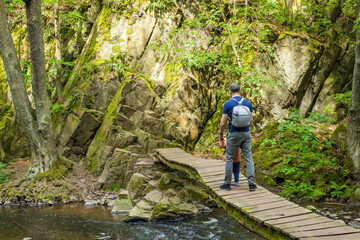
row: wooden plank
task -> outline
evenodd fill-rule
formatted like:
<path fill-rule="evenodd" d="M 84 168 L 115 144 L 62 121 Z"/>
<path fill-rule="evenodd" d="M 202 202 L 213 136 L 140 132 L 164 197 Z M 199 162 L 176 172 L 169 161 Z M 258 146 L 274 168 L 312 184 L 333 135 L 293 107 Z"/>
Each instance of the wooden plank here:
<path fill-rule="evenodd" d="M 264 224 L 268 226 L 276 225 L 286 223 L 298 222 L 298 221 L 310 219 L 323 217 L 317 214 L 313 213 L 311 214 L 296 216 L 294 216 L 280 219 L 272 220 L 265 221 Z"/>
<path fill-rule="evenodd" d="M 210 172 L 205 170 L 201 170 L 197 169 L 198 173 L 205 176 L 205 175 L 210 173 L 213 174 L 223 174 L 224 176 L 224 170 L 222 169 L 214 169 Z"/>
<path fill-rule="evenodd" d="M 297 205 L 288 201 L 281 201 L 283 202 L 278 202 L 266 204 L 261 205 L 257 206 L 249 207 L 246 209 L 246 212 L 251 213 L 259 212 L 269 210 L 274 210 L 275 212 L 280 211 L 282 211 L 279 209 L 286 207 L 297 206 Z M 244 210 L 243 208 L 242 210 Z"/>
<path fill-rule="evenodd" d="M 244 208 L 249 207 L 258 206 L 271 203 L 287 201 L 286 199 L 273 197 L 272 198 L 262 199 L 264 198 L 256 199 L 247 199 L 245 200 L 240 198 L 239 200 L 228 200 L 234 203 L 242 203 Z"/>
<path fill-rule="evenodd" d="M 341 226 L 343 227 L 330 228 L 319 230 L 310 231 L 298 232 L 292 232 L 288 233 L 291 237 L 296 238 L 313 237 L 326 236 L 337 235 L 353 233 L 360 233 L 359 230 L 357 230 L 354 228 L 346 226 Z"/>
<path fill-rule="evenodd" d="M 243 189 L 247 189 L 249 192 L 249 187 L 247 182 L 248 181 L 243 179 L 240 181 L 239 179 L 239 186 L 235 187 L 236 186 L 231 186 L 231 189 L 241 190 Z M 224 181 L 223 177 L 221 181 L 221 177 L 220 179 L 217 179 L 217 181 L 215 181 L 207 183 L 208 186 L 212 187 L 217 186 L 218 181 L 220 181 L 224 182 Z"/>
<path fill-rule="evenodd" d="M 281 211 L 277 211 L 269 210 L 258 212 L 251 213 L 249 214 L 250 218 L 252 218 L 261 222 L 272 220 L 288 218 L 289 217 L 305 215 L 313 213 L 311 211 L 307 211 L 303 208 L 299 206 L 295 205 L 297 206 L 287 206 L 281 209 Z M 272 227 L 276 228 L 276 224 Z"/>
<path fill-rule="evenodd" d="M 204 171 L 206 170 L 210 172 L 211 171 L 220 169 L 224 171 L 224 169 L 222 165 L 204 165 L 206 166 L 201 166 L 196 168 L 196 170 L 200 171 L 198 170 Z"/>
<path fill-rule="evenodd" d="M 309 237 L 300 238 L 300 240 L 359 240 L 360 238 L 360 233 L 351 233 L 349 234 L 344 234 L 328 236 L 313 237 L 307 238 Z"/>
<path fill-rule="evenodd" d="M 244 202 L 240 200 L 241 201 L 234 201 L 233 204 L 239 207 L 243 211 L 245 211 L 249 213 L 267 210 L 272 209 L 276 209 L 291 205 L 287 200 L 283 200 L 272 202 L 260 204 L 252 204 L 249 202 Z"/>
<path fill-rule="evenodd" d="M 236 199 L 238 199 L 238 198 L 243 200 L 252 199 L 263 199 L 268 197 L 269 195 L 269 193 L 265 192 L 257 191 L 259 192 L 250 192 L 250 194 L 246 196 L 243 195 L 245 194 L 234 195 L 230 196 L 226 196 L 222 197 L 224 200 L 229 201 Z"/>
<path fill-rule="evenodd" d="M 205 182 L 205 180 L 209 182 L 220 179 L 223 179 L 224 180 L 225 175 L 223 171 L 222 174 L 218 174 L 214 175 L 212 173 L 204 174 L 203 175 L 203 179 Z M 247 178 L 246 178 L 243 176 L 239 176 L 239 181 L 241 182 L 245 181 L 247 184 Z"/>
<path fill-rule="evenodd" d="M 310 231 L 326 229 L 331 228 L 337 227 L 341 227 L 346 226 L 345 224 L 341 224 L 331 219 L 329 219 L 325 222 L 323 222 L 316 224 L 314 224 L 303 226 L 294 227 L 286 230 L 288 232 L 295 232 L 302 231 L 300 232 L 306 231 Z"/>
<path fill-rule="evenodd" d="M 315 225 L 324 223 L 333 222 L 334 222 L 332 219 L 324 217 L 317 217 L 319 218 L 306 219 L 295 222 L 287 223 L 277 224 L 277 226 L 282 228 L 283 229 L 289 229 L 286 231 L 293 232 L 291 229 L 297 228 L 305 226 Z M 338 224 L 337 226 L 339 226 Z"/>

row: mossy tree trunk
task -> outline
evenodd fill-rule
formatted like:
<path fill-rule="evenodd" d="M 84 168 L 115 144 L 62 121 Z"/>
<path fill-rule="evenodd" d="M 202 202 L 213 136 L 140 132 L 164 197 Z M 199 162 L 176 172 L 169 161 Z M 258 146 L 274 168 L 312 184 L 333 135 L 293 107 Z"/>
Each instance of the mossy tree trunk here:
<path fill-rule="evenodd" d="M 24 79 L 16 52 L 7 20 L 4 1 L 0 0 L 0 53 L 2 57 L 6 71 L 13 103 L 15 108 L 17 119 L 23 131 L 27 138 L 31 151 L 31 163 L 27 174 L 27 178 L 33 178 L 38 172 L 42 172 L 50 170 L 53 163 L 57 158 L 57 154 L 54 135 L 51 120 L 49 100 L 46 88 L 46 79 L 44 50 L 41 11 L 41 0 L 31 0 L 25 1 L 26 6 L 27 22 L 30 45 L 30 50 L 32 73 L 32 86 L 33 94 L 36 110 L 36 116 L 32 115 L 33 111 L 27 93 Z"/>
<path fill-rule="evenodd" d="M 356 36 L 355 64 L 354 68 L 352 90 L 352 105 L 349 111 L 348 123 L 347 134 L 347 148 L 350 152 L 350 156 L 354 164 L 358 177 L 360 177 L 360 29 L 357 25 Z M 359 20 L 360 18 L 359 16 L 360 12 L 360 0 L 357 0 L 356 15 Z"/>

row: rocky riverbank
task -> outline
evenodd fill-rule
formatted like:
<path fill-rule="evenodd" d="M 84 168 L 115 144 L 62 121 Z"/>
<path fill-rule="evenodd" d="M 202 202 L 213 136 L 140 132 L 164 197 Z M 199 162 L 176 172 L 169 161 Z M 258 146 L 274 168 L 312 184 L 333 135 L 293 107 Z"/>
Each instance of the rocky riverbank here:
<path fill-rule="evenodd" d="M 2 186 L 0 198 L 0 204 L 9 205 L 48 206 L 59 204 L 66 204 L 78 202 L 84 202 L 85 206 L 104 205 L 112 208 L 111 214 L 125 214 L 124 221 L 130 222 L 135 221 L 155 221 L 167 219 L 173 219 L 189 215 L 193 215 L 203 211 L 211 211 L 211 207 L 216 207 L 217 203 L 206 193 L 198 186 L 194 185 L 189 178 L 182 173 L 172 171 L 165 166 L 154 161 L 150 156 L 143 156 L 133 165 L 133 173 L 126 185 L 123 189 L 118 185 L 109 185 L 118 175 L 107 175 L 105 183 L 102 177 L 96 178 L 87 172 L 81 164 L 74 163 L 64 179 L 43 178 L 31 181 L 22 181 L 21 178 L 26 171 L 26 167 L 29 163 L 28 159 L 21 159 L 13 163 L 13 168 L 10 169 L 11 175 L 11 180 Z"/>

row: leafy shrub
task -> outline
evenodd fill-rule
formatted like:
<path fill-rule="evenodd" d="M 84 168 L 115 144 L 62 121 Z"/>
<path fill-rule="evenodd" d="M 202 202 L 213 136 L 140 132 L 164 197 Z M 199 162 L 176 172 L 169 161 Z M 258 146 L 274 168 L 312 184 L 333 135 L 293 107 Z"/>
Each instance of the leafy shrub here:
<path fill-rule="evenodd" d="M 0 162 L 0 184 L 5 182 L 8 181 L 8 177 L 9 173 L 4 171 L 3 170 L 7 168 L 8 168 L 8 164 L 7 164 Z"/>
<path fill-rule="evenodd" d="M 305 119 L 298 111 L 294 111 L 290 115 L 288 119 L 279 123 L 276 134 L 272 137 L 263 138 L 258 146 L 258 152 L 262 147 L 262 151 L 277 153 L 276 157 L 278 157 L 277 163 L 273 168 L 273 177 L 282 187 L 281 193 L 284 197 L 293 198 L 302 198 L 311 200 L 326 197 L 349 197 L 353 190 L 349 185 L 350 181 L 350 165 L 344 154 L 339 154 L 333 142 L 325 137 L 320 137 L 319 132 L 325 131 L 318 122 L 323 124 L 328 120 L 326 117 L 316 114 L 310 114 L 311 117 Z"/>

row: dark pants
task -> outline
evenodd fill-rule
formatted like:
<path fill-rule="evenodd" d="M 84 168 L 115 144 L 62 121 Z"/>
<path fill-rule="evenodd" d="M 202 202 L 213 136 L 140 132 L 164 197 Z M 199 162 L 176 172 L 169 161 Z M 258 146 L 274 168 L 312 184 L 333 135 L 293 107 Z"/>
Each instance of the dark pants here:
<path fill-rule="evenodd" d="M 234 181 L 238 183 L 239 181 L 240 166 L 240 162 L 234 162 L 233 165 L 233 171 L 234 177 Z"/>

